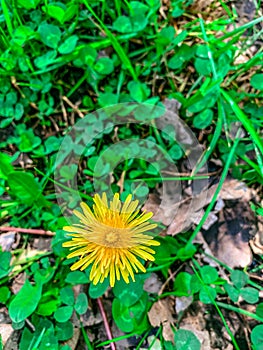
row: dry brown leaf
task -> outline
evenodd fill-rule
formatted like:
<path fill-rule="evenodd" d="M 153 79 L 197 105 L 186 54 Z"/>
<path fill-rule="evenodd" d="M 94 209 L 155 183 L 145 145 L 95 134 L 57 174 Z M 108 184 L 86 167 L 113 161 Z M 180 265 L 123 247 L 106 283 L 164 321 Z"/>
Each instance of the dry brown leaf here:
<path fill-rule="evenodd" d="M 253 251 L 253 253 L 259 255 L 263 255 L 263 243 L 262 241 L 263 231 L 258 231 L 260 232 L 257 232 L 254 238 L 249 241 L 250 246 Z"/>
<path fill-rule="evenodd" d="M 11 231 L 12 232 L 2 233 L 0 236 L 0 246 L 2 247 L 2 251 L 10 251 L 15 241 L 15 239 L 16 233 Z"/>
<path fill-rule="evenodd" d="M 206 241 L 207 241 L 214 256 L 225 263 L 232 268 L 239 267 L 246 267 L 252 262 L 252 254 L 249 246 L 250 232 L 251 228 L 253 225 L 254 217 L 248 203 L 244 201 L 236 201 L 233 206 L 225 208 L 219 212 L 219 223 L 215 225 L 209 230 L 203 234 Z"/>
<path fill-rule="evenodd" d="M 234 179 L 227 179 L 224 183 L 221 189 L 219 196 L 224 200 L 234 200 L 241 199 L 245 201 L 249 202 L 254 195 L 254 191 L 250 188 L 248 188 L 246 184 L 238 180 Z"/>
<path fill-rule="evenodd" d="M 14 330 L 11 324 L 5 324 L 1 323 L 0 328 L 0 334 L 2 339 L 3 345 L 5 345 L 7 341 L 13 332 Z"/>
<path fill-rule="evenodd" d="M 176 297 L 175 308 L 177 314 L 178 314 L 185 311 L 192 303 L 193 301 L 193 296 L 183 296 L 181 297 Z"/>
<path fill-rule="evenodd" d="M 174 333 L 171 327 L 174 323 L 173 312 L 174 308 L 173 303 L 174 305 L 173 299 L 168 297 L 169 298 L 162 299 L 154 303 L 148 313 L 149 320 L 151 325 L 154 327 L 160 327 L 162 324 L 163 330 L 162 328 L 162 333 L 165 340 L 173 342 L 174 338 Z"/>
<path fill-rule="evenodd" d="M 152 273 L 149 278 L 146 279 L 144 285 L 143 289 L 147 292 L 150 293 L 155 293 L 157 294 L 160 290 L 162 286 L 162 283 L 158 277 L 158 275 L 154 273 Z"/>

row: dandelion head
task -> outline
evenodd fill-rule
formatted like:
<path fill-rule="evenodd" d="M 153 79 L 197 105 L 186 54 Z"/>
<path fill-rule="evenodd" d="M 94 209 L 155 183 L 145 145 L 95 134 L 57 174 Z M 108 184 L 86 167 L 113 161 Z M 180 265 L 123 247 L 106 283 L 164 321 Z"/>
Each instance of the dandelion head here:
<path fill-rule="evenodd" d="M 80 258 L 71 266 L 71 270 L 83 270 L 92 265 L 90 276 L 90 280 L 95 284 L 103 282 L 105 278 L 109 277 L 110 284 L 113 288 L 115 281 L 122 277 L 127 284 L 130 278 L 134 281 L 134 272 L 146 272 L 145 268 L 138 258 L 153 261 L 155 251 L 149 247 L 160 245 L 146 232 L 155 228 L 158 225 L 148 222 L 153 214 L 144 212 L 140 214 L 138 209 L 138 201 L 133 201 L 129 194 L 123 204 L 120 200 L 117 192 L 109 203 L 105 192 L 101 196 L 95 193 L 94 200 L 93 211 L 83 201 L 80 205 L 83 213 L 76 210 L 72 211 L 80 219 L 80 223 L 64 227 L 64 230 L 68 232 L 72 239 L 63 244 L 64 247 L 69 247 L 72 252 L 66 257 L 71 258 L 76 257 Z"/>

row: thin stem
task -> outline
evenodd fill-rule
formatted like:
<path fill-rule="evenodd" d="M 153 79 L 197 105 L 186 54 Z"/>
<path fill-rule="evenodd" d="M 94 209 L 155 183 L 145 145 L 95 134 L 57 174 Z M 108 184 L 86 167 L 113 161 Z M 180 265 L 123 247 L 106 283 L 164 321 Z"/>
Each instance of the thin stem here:
<path fill-rule="evenodd" d="M 236 138 L 230 151 L 229 155 L 222 173 L 222 175 L 219 182 L 212 199 L 207 208 L 201 220 L 195 229 L 187 243 L 186 248 L 187 249 L 192 243 L 198 233 L 202 227 L 213 207 L 217 199 L 219 193 L 225 180 L 226 176 L 227 176 L 230 165 L 238 144 L 240 140 L 239 137 L 240 133 L 240 129 L 236 136 Z"/>
<path fill-rule="evenodd" d="M 6 231 L 10 231 L 22 233 L 31 234 L 41 235 L 54 236 L 55 234 L 55 233 L 51 231 L 47 231 L 39 229 L 30 229 L 14 227 L 2 226 L 1 228 L 0 226 L 0 231 L 4 232 Z"/>
<path fill-rule="evenodd" d="M 251 318 L 252 318 L 258 321 L 263 322 L 263 318 L 257 315 L 240 308 L 227 304 L 220 302 L 217 301 L 217 305 L 223 308 L 239 313 Z"/>
<path fill-rule="evenodd" d="M 113 339 L 112 333 L 108 322 L 107 316 L 102 303 L 101 298 L 97 298 L 97 302 L 100 310 L 100 312 L 102 316 L 106 332 L 108 339 L 111 340 Z M 112 350 L 116 350 L 116 347 L 114 342 L 113 341 L 110 345 Z"/>

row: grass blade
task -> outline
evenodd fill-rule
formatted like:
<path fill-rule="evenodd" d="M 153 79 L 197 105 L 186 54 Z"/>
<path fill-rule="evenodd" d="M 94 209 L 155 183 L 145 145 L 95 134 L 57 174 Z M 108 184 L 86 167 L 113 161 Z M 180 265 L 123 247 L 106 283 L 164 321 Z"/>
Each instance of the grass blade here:
<path fill-rule="evenodd" d="M 262 155 L 263 155 L 263 144 L 261 139 L 248 117 L 245 115 L 238 105 L 231 97 L 227 92 L 222 89 L 220 89 L 221 93 L 226 101 L 230 104 L 231 107 L 236 116 L 250 135 L 253 141 L 254 141 Z"/>
<path fill-rule="evenodd" d="M 111 43 L 113 47 L 119 56 L 119 57 L 124 65 L 130 73 L 134 80 L 138 81 L 138 78 L 132 65 L 130 60 L 116 38 L 95 13 L 89 4 L 87 0 L 84 0 L 83 2 L 87 8 L 88 9 L 99 24 L 101 30 L 103 30 L 107 35 L 111 41 Z"/>
<path fill-rule="evenodd" d="M 12 36 L 13 30 L 13 28 L 10 15 L 9 14 L 8 8 L 6 3 L 5 0 L 1 0 L 1 2 L 2 8 L 6 23 L 8 31 L 10 35 L 11 36 Z"/>

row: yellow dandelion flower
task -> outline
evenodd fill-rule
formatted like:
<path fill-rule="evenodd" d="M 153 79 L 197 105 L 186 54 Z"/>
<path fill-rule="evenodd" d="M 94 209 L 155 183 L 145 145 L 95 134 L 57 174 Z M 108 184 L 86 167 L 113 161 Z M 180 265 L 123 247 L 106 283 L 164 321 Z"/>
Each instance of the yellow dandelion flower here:
<path fill-rule="evenodd" d="M 149 223 L 149 220 L 153 214 L 144 212 L 139 215 L 138 205 L 138 201 L 132 201 L 132 196 L 128 195 L 124 203 L 119 200 L 119 194 L 115 194 L 113 200 L 108 204 L 106 193 L 101 196 L 97 194 L 94 197 L 93 213 L 86 203 L 80 203 L 83 214 L 76 210 L 72 211 L 80 220 L 80 224 L 76 224 L 64 227 L 64 231 L 71 232 L 72 240 L 64 243 L 63 247 L 69 247 L 72 251 L 67 258 L 78 257 L 80 259 L 71 266 L 71 270 L 79 269 L 83 270 L 93 263 L 90 274 L 90 279 L 95 285 L 99 282 L 101 283 L 109 276 L 111 286 L 115 286 L 115 281 L 122 277 L 126 283 L 129 283 L 129 275 L 134 282 L 134 272 L 146 272 L 145 268 L 137 257 L 147 260 L 153 261 L 155 257 L 151 256 L 156 252 L 149 246 L 158 246 L 159 242 L 155 241 L 152 236 L 142 233 L 153 229 L 158 225 Z"/>

